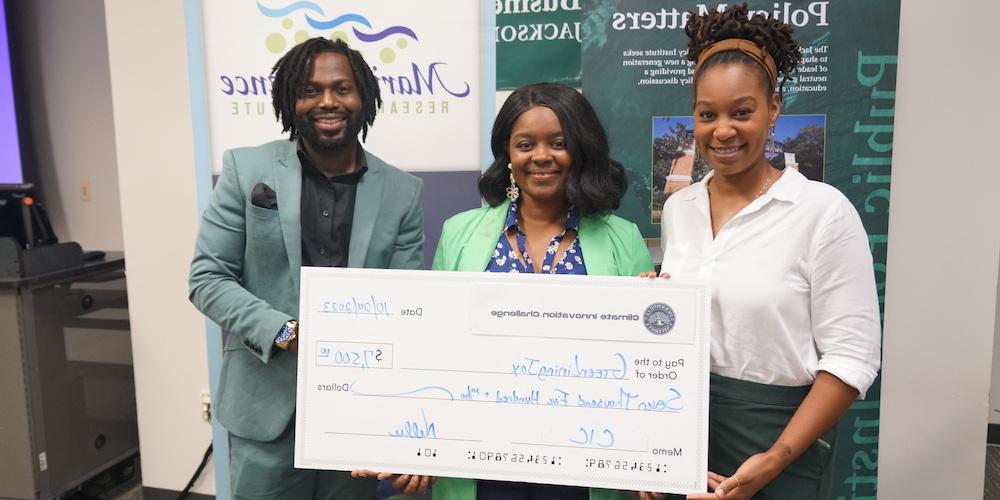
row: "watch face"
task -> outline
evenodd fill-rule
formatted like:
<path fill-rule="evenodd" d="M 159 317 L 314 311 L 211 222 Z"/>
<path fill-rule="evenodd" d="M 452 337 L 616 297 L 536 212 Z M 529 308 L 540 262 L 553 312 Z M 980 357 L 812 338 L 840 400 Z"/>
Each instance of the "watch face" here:
<path fill-rule="evenodd" d="M 294 333 L 292 329 L 287 324 L 282 326 L 278 336 L 275 341 L 278 342 L 287 342 L 292 338 Z"/>

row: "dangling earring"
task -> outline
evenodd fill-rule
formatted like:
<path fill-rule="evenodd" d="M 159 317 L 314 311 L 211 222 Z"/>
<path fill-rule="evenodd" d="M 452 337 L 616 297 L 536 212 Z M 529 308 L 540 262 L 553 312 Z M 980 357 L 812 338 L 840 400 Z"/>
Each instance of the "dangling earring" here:
<path fill-rule="evenodd" d="M 773 159 L 775 156 L 775 126 L 776 125 L 772 124 L 770 129 L 769 148 L 769 156 Z"/>
<path fill-rule="evenodd" d="M 510 202 L 515 202 L 519 196 L 519 189 L 515 182 L 514 177 L 512 171 L 512 167 L 511 163 L 508 163 L 508 167 L 510 174 L 510 186 L 506 188 L 506 197 L 512 201 Z"/>

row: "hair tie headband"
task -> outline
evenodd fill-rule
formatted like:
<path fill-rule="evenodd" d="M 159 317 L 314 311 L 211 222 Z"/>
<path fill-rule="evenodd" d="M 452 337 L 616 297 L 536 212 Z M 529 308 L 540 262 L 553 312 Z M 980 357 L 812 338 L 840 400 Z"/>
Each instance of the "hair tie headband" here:
<path fill-rule="evenodd" d="M 695 73 L 699 70 L 703 63 L 716 54 L 720 52 L 733 50 L 738 51 L 750 57 L 762 67 L 764 68 L 770 80 L 772 87 L 777 83 L 777 68 L 774 59 L 761 47 L 749 40 L 736 38 L 730 38 L 714 43 L 700 53 L 695 68 Z"/>

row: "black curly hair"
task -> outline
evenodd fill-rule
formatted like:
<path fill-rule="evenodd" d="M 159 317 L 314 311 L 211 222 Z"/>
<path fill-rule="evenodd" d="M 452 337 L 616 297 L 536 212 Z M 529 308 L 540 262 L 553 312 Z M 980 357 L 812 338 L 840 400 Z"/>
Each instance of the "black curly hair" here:
<path fill-rule="evenodd" d="M 312 71 L 313 61 L 318 54 L 330 52 L 344 55 L 349 61 L 356 87 L 360 95 L 364 120 L 362 127 L 362 141 L 366 138 L 368 127 L 374 122 L 378 109 L 382 103 L 378 81 L 360 53 L 352 49 L 342 40 L 333 41 L 319 36 L 305 41 L 292 48 L 276 62 L 272 69 L 272 102 L 276 116 L 283 126 L 282 132 L 290 132 L 290 140 L 294 140 L 298 134 L 295 122 L 295 103 L 301 95 Z"/>
<path fill-rule="evenodd" d="M 772 95 L 775 91 L 774 85 L 778 84 L 778 96 L 782 97 L 784 85 L 796 68 L 801 58 L 801 48 L 792 37 L 793 27 L 776 19 L 768 19 L 761 16 L 749 17 L 746 3 L 739 5 L 733 5 L 721 12 L 713 10 L 699 16 L 695 10 L 691 12 L 685 31 L 689 38 L 687 60 L 697 61 L 701 52 L 718 41 L 735 38 L 749 40 L 761 47 L 773 58 L 780 78 L 780 82 L 771 82 L 766 70 L 746 54 L 735 50 L 719 52 L 704 62 L 694 77 L 697 86 L 698 76 L 707 69 L 718 64 L 737 62 L 745 63 L 755 68 L 768 95 Z"/>

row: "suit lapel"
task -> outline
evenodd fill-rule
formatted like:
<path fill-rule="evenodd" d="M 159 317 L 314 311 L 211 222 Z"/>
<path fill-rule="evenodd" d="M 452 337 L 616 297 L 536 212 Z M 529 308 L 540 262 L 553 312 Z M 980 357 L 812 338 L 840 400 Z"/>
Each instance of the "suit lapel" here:
<path fill-rule="evenodd" d="M 300 218 L 301 204 L 301 165 L 297 157 L 295 143 L 288 141 L 289 147 L 276 153 L 274 168 L 275 189 L 277 198 L 279 217 L 288 260 L 288 264 L 295 284 L 295 289 L 298 291 L 301 262 L 301 222 Z"/>
<path fill-rule="evenodd" d="M 348 267 L 357 268 L 365 267 L 366 259 L 372 236 L 382 202 L 382 197 L 384 184 L 383 173 L 383 164 L 380 160 L 364 151 L 368 167 L 368 171 L 361 177 L 357 187 L 348 258 Z"/>
<path fill-rule="evenodd" d="M 485 270 L 497 244 L 505 223 L 510 202 L 507 201 L 487 210 L 462 250 L 457 271 L 469 271 L 480 272 Z"/>
<path fill-rule="evenodd" d="M 578 236 L 583 254 L 588 275 L 603 276 L 614 276 L 618 274 L 614 263 L 613 250 L 610 239 L 610 233 L 605 227 L 606 222 L 599 215 L 580 218 Z"/>

